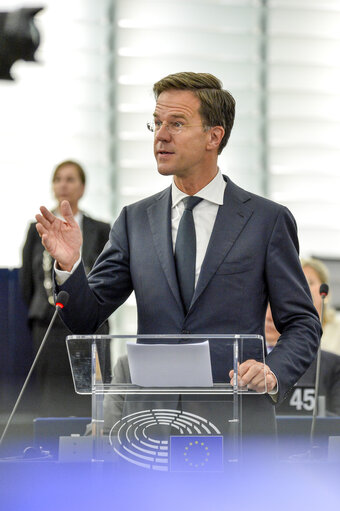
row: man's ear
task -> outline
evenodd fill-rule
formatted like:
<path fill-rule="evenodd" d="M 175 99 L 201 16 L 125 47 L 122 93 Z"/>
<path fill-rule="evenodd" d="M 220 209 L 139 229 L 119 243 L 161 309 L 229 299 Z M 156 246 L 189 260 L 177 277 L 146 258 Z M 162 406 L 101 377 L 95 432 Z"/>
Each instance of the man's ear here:
<path fill-rule="evenodd" d="M 207 150 L 218 150 L 220 144 L 223 138 L 225 131 L 223 127 L 221 126 L 215 126 L 211 128 L 210 127 L 209 134 L 210 136 L 208 140 L 207 146 Z"/>

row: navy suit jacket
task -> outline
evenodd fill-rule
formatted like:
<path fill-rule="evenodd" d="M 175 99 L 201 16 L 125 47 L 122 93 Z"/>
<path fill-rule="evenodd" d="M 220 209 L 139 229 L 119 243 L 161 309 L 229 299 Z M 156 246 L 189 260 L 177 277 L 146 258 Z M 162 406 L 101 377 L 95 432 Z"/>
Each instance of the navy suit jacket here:
<path fill-rule="evenodd" d="M 239 333 L 264 335 L 264 323 L 267 304 L 270 300 L 274 320 L 277 328 L 282 334 L 277 346 L 267 357 L 267 362 L 277 377 L 279 386 L 278 402 L 282 400 L 291 387 L 307 369 L 315 357 L 322 329 L 299 261 L 297 232 L 294 218 L 287 208 L 237 187 L 229 178 L 223 177 L 227 182 L 223 204 L 219 209 L 189 312 L 184 313 L 177 282 L 171 238 L 171 187 L 155 195 L 124 208 L 111 230 L 109 240 L 87 279 L 82 264 L 58 290 L 63 289 L 71 294 L 68 306 L 61 314 L 70 329 L 76 333 L 88 334 L 94 332 L 107 317 L 124 302 L 133 290 L 136 296 L 138 315 L 138 334 L 200 333 L 229 334 Z M 214 378 L 218 381 L 221 370 L 226 375 L 226 369 L 221 356 L 224 346 L 215 344 L 211 349 Z"/>

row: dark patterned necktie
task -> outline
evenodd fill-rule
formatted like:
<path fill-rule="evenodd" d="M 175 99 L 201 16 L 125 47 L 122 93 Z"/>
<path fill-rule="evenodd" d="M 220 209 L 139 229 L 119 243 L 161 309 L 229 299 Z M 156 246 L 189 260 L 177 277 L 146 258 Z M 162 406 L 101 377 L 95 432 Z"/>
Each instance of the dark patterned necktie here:
<path fill-rule="evenodd" d="M 201 198 L 192 196 L 185 199 L 185 208 L 179 224 L 175 247 L 175 260 L 178 282 L 183 303 L 186 313 L 189 309 L 194 292 L 195 284 L 196 250 L 196 234 L 192 209 L 203 199 Z"/>

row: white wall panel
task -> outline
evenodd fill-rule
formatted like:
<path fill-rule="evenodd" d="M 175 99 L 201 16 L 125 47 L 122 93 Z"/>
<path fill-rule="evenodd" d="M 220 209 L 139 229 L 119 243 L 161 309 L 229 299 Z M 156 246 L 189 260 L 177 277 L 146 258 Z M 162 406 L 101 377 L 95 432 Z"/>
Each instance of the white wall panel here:
<path fill-rule="evenodd" d="M 340 257 L 340 203 L 339 196 L 340 174 L 340 65 L 339 57 L 340 43 L 340 5 L 338 1 L 273 1 L 268 1 L 268 61 L 267 65 L 268 87 L 267 131 L 268 137 L 269 185 L 268 189 L 270 197 L 288 206 L 295 215 L 299 228 L 302 255 L 313 255 Z"/>

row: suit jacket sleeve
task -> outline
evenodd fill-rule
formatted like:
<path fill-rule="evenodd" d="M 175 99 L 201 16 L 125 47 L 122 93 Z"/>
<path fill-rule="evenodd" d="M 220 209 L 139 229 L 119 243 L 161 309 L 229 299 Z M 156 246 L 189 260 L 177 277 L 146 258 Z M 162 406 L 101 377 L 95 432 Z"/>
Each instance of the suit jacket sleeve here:
<path fill-rule="evenodd" d="M 125 207 L 110 232 L 109 240 L 98 258 L 94 267 L 87 278 L 83 264 L 79 265 L 77 269 L 62 286 L 55 285 L 55 289 L 57 293 L 61 290 L 68 291 L 70 298 L 67 306 L 61 313 L 61 317 L 68 327 L 76 334 L 87 334 L 94 333 L 98 328 L 128 297 L 133 289 L 129 265 L 129 249 L 126 228 L 126 211 Z"/>
<path fill-rule="evenodd" d="M 110 230 L 110 224 L 99 221 L 85 215 L 83 216 L 83 238 L 82 257 L 87 275 L 94 265 L 96 260 L 102 251 L 109 238 Z"/>
<path fill-rule="evenodd" d="M 306 370 L 315 358 L 321 335 L 321 328 L 318 316 L 311 299 L 310 291 L 302 270 L 298 255 L 299 248 L 295 221 L 288 209 L 282 208 L 272 232 L 267 251 L 266 262 L 266 280 L 268 287 L 268 294 L 275 325 L 281 336 L 276 346 L 265 360 L 278 379 L 279 386 L 278 403 L 282 401 L 294 384 Z"/>

